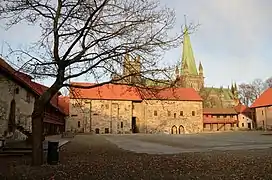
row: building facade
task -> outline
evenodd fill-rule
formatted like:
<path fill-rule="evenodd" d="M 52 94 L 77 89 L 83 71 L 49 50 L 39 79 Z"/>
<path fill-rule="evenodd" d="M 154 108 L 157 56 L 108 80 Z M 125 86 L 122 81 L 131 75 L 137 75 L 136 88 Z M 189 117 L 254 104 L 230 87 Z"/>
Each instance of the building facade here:
<path fill-rule="evenodd" d="M 238 118 L 238 114 L 235 110 L 234 108 L 204 108 L 203 113 L 203 130 L 206 131 L 224 131 L 237 130 L 239 125 Z"/>
<path fill-rule="evenodd" d="M 98 134 L 104 134 L 111 133 L 115 134 L 136 133 L 163 133 L 172 134 L 197 133 L 202 131 L 202 125 L 203 121 L 202 116 L 202 99 L 193 88 L 186 88 L 164 89 L 154 93 L 146 90 L 140 91 L 134 87 L 130 87 L 126 85 L 109 84 L 98 88 L 86 89 L 72 89 L 75 93 L 70 94 L 70 104 L 69 109 L 70 117 L 67 123 L 67 131 L 92 132 Z M 73 95 L 77 93 L 77 97 Z"/>
<path fill-rule="evenodd" d="M 251 106 L 250 108 L 254 111 L 255 116 L 255 120 L 253 120 L 254 124 L 256 124 L 256 128 L 259 129 L 268 130 L 272 130 L 272 88 L 269 88 L 261 94 L 259 98 L 257 98 Z"/>
<path fill-rule="evenodd" d="M 14 70 L 10 65 L 0 58 L 0 103 L 0 136 L 7 137 L 11 139 L 26 139 L 27 135 L 31 134 L 32 128 L 32 124 L 31 117 L 34 107 L 35 98 L 36 99 L 48 88 L 40 84 L 32 81 L 30 76 L 24 73 Z M 44 133 L 47 135 L 60 133 L 64 131 L 65 121 L 65 117 L 67 114 L 63 112 L 62 108 L 58 104 L 58 94 L 53 97 L 50 104 L 46 106 L 44 120 Z"/>

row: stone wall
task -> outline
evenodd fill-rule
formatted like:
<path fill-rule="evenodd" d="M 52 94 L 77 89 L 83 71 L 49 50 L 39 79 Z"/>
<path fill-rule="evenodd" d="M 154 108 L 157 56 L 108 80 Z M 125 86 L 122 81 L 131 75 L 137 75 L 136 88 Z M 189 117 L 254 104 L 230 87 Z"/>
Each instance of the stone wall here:
<path fill-rule="evenodd" d="M 132 101 L 122 101 L 100 100 L 88 100 L 70 99 L 70 117 L 67 121 L 67 131 L 71 131 L 88 132 L 92 131 L 94 133 L 104 134 L 105 133 L 115 133 L 113 134 L 122 133 L 131 133 L 132 105 Z M 81 102 L 81 105 L 76 105 Z M 90 111 L 91 108 L 91 113 Z"/>
<path fill-rule="evenodd" d="M 169 134 L 174 133 L 197 133 L 202 131 L 203 123 L 203 115 L 202 102 L 190 101 L 172 101 L 146 100 L 141 102 L 123 101 L 99 100 L 88 100 L 70 99 L 70 116 L 67 122 L 67 131 L 89 132 L 98 133 L 111 133 L 115 134 L 122 133 L 132 133 L 132 119 L 136 119 L 137 132 L 142 133 L 165 133 Z"/>
<path fill-rule="evenodd" d="M 250 129 L 254 128 L 253 127 L 252 119 L 251 119 L 245 115 L 243 114 L 239 114 L 238 117 L 239 125 L 239 129 L 249 129 L 248 123 L 249 125 L 250 123 Z"/>
<path fill-rule="evenodd" d="M 35 99 L 33 94 L 28 93 L 28 91 L 14 82 L 8 79 L 4 76 L 0 74 L 0 95 L 1 93 L 0 100 L 0 136 L 3 136 L 5 132 L 8 128 L 8 124 L 10 109 L 10 105 L 13 98 L 14 97 L 16 104 L 16 108 L 15 117 L 16 124 L 20 124 L 21 125 L 26 129 L 30 131 L 31 131 L 31 115 L 33 110 L 34 104 Z M 19 139 L 22 138 L 17 135 Z"/>
<path fill-rule="evenodd" d="M 174 134 L 193 133 L 197 133 L 202 131 L 203 127 L 203 113 L 202 102 L 192 101 L 173 101 L 147 100 L 143 102 L 143 118 L 140 122 L 140 127 L 143 127 L 145 124 L 145 128 L 139 128 L 144 129 L 148 133 L 165 133 L 169 134 L 173 133 Z"/>
<path fill-rule="evenodd" d="M 272 106 L 268 106 L 270 107 L 262 107 L 254 109 L 256 110 L 256 122 L 257 128 L 270 129 L 272 129 Z"/>

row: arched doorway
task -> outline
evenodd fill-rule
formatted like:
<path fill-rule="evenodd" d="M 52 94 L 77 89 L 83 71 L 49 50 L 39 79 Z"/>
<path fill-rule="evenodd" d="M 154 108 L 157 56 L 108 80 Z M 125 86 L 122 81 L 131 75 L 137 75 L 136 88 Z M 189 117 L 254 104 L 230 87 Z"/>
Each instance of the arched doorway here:
<path fill-rule="evenodd" d="M 177 128 L 174 124 L 174 126 L 172 126 L 171 130 L 171 134 L 177 134 Z"/>
<path fill-rule="evenodd" d="M 184 134 L 185 132 L 185 130 L 183 126 L 181 124 L 179 127 L 179 134 Z"/>

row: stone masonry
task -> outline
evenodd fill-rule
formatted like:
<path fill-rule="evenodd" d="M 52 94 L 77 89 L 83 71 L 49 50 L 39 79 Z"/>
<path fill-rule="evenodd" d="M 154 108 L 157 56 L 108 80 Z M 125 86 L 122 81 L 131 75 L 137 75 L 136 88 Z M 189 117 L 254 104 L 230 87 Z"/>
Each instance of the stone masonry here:
<path fill-rule="evenodd" d="M 67 130 L 82 132 L 105 133 L 121 134 L 126 133 L 132 133 L 132 119 L 135 117 L 137 129 L 139 133 L 165 133 L 170 134 L 197 133 L 202 131 L 203 122 L 202 117 L 203 110 L 201 101 L 179 101 L 157 100 L 145 100 L 140 102 L 134 101 L 125 101 L 103 100 L 88 100 L 70 99 L 70 117 L 67 123 Z"/>
<path fill-rule="evenodd" d="M 10 107 L 12 99 L 13 99 L 14 97 L 16 106 L 15 117 L 15 122 L 16 124 L 20 124 L 22 126 L 27 130 L 31 130 L 31 115 L 33 110 L 34 102 L 34 96 L 28 92 L 28 91 L 9 79 L 2 75 L 0 75 L 0 95 L 1 93 L 0 100 L 0 136 L 4 136 L 5 130 L 7 133 L 8 127 L 8 123 L 10 111 Z M 22 137 L 18 137 L 18 135 L 17 134 L 17 139 L 22 139 Z M 20 135 L 24 136 L 23 134 Z"/>

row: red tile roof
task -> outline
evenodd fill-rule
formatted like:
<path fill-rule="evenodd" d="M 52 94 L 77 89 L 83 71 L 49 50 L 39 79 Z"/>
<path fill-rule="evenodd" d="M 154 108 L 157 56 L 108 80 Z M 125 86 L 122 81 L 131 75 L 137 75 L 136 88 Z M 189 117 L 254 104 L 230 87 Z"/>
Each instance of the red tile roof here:
<path fill-rule="evenodd" d="M 261 94 L 259 98 L 257 98 L 251 106 L 250 108 L 255 108 L 260 107 L 271 106 L 272 104 L 272 88 L 269 88 Z"/>
<path fill-rule="evenodd" d="M 58 98 L 59 106 L 62 108 L 66 115 L 69 115 L 69 104 L 70 98 L 67 96 L 59 96 Z"/>
<path fill-rule="evenodd" d="M 126 85 L 114 84 L 108 84 L 88 89 L 71 88 L 70 97 L 73 98 L 94 99 L 117 100 L 125 100 L 140 101 L 146 99 L 157 99 L 172 100 L 195 101 L 202 101 L 202 99 L 198 93 L 192 88 L 170 88 L 159 90 L 154 90 L 142 89 Z M 90 83 L 72 83 L 72 85 L 89 86 L 96 84 Z"/>
<path fill-rule="evenodd" d="M 144 92 L 143 99 L 154 99 L 169 100 L 173 100 L 192 101 L 202 101 L 202 99 L 198 93 L 192 88 L 165 88 L 167 89 L 155 90 L 142 90 L 141 92 L 147 91 L 147 93 L 145 93 Z"/>
<path fill-rule="evenodd" d="M 49 88 L 41 84 L 31 81 L 32 77 L 22 72 L 17 71 L 9 65 L 6 61 L 1 58 L 0 59 L 0 69 L 4 71 L 10 75 L 18 82 L 22 84 L 36 94 L 40 96 L 42 93 L 48 89 Z M 51 99 L 50 104 L 61 112 L 65 114 L 65 113 L 58 105 L 58 97 L 57 99 L 58 94 Z"/>
<path fill-rule="evenodd" d="M 219 115 L 220 114 L 224 115 L 222 114 L 229 114 L 233 115 L 237 114 L 237 113 L 234 108 L 204 108 L 203 110 L 203 114 L 210 115 L 215 114 Z"/>
<path fill-rule="evenodd" d="M 246 106 L 241 103 L 238 104 L 238 105 L 234 107 L 235 111 L 238 113 L 246 113 L 251 112 L 251 109 L 250 108 Z"/>

